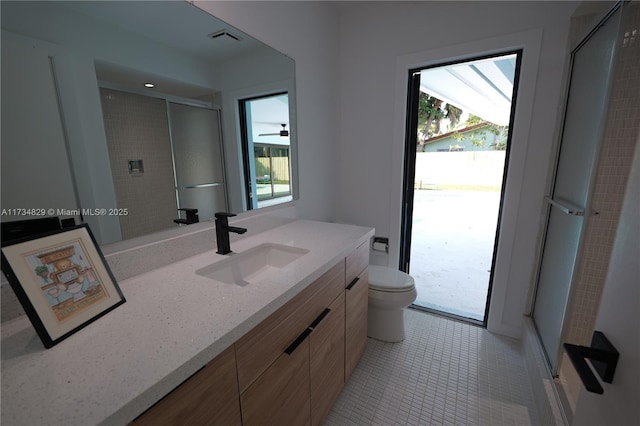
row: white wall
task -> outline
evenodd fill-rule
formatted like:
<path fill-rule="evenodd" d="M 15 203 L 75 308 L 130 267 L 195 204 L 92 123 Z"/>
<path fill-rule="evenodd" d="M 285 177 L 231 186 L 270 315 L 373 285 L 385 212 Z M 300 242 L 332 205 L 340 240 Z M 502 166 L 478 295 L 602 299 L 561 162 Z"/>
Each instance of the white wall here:
<path fill-rule="evenodd" d="M 302 218 L 325 220 L 334 220 L 335 193 L 339 191 L 336 170 L 333 166 L 338 148 L 339 129 L 337 125 L 339 109 L 338 60 L 338 20 L 330 3 L 322 2 L 196 1 L 195 5 L 294 59 L 296 63 L 296 93 L 298 140 L 298 158 L 300 199 L 297 203 L 297 211 Z"/>
<path fill-rule="evenodd" d="M 540 59 L 529 55 L 527 82 L 532 91 L 526 95 L 530 103 L 515 124 L 521 130 L 520 136 L 513 141 L 512 150 L 517 152 L 520 167 L 510 173 L 516 179 L 506 185 L 511 194 L 506 201 L 503 227 L 510 226 L 510 235 L 502 235 L 501 244 L 510 257 L 500 283 L 494 282 L 494 293 L 500 300 L 493 300 L 492 311 L 497 314 L 489 321 L 489 329 L 519 338 L 536 252 L 536 243 L 562 91 L 562 81 L 568 56 L 567 39 L 570 17 L 578 3 L 550 2 L 355 2 L 345 7 L 340 21 L 341 143 L 336 159 L 339 163 L 338 221 L 374 226 L 378 235 L 389 236 L 391 248 L 388 264 L 394 266 L 398 264 L 400 202 L 404 132 L 404 105 L 397 111 L 394 99 L 406 97 L 406 77 L 397 84 L 397 65 L 404 57 L 422 52 L 436 51 L 443 61 L 461 54 L 460 46 L 521 33 L 530 39 L 527 51 L 535 50 L 535 38 L 541 33 Z"/>
<path fill-rule="evenodd" d="M 66 139 L 79 202 L 82 208 L 105 208 L 118 207 L 112 175 L 100 99 L 93 60 L 85 55 L 68 52 L 50 52 L 56 76 L 56 81 L 65 123 Z M 83 216 L 84 222 L 89 224 L 97 240 L 102 244 L 122 240 L 122 232 L 118 216 Z"/>
<path fill-rule="evenodd" d="M 32 47 L 25 49 L 23 45 L 2 38 L 2 129 L 1 133 L 2 145 L 1 167 L 2 171 L 1 188 L 2 220 L 32 219 L 52 215 L 45 212 L 49 209 L 78 209 L 65 143 L 64 133 L 49 56 L 45 50 Z M 38 209 L 34 215 L 13 211 L 13 209 Z"/>
<path fill-rule="evenodd" d="M 504 264 L 505 271 L 496 291 L 499 298 L 494 304 L 490 329 L 515 337 L 519 336 L 536 255 L 536 246 L 550 161 L 552 156 L 566 64 L 569 18 L 578 4 L 566 2 L 283 2 L 214 2 L 194 2 L 199 7 L 292 57 L 296 62 L 296 81 L 299 141 L 300 194 L 299 213 L 300 217 L 354 223 L 375 227 L 378 235 L 390 236 L 392 253 L 386 263 L 397 266 L 404 117 L 396 111 L 395 98 L 405 95 L 406 85 L 397 83 L 397 62 L 402 56 L 438 49 L 444 60 L 449 59 L 447 47 L 524 33 L 538 37 L 539 57 L 528 55 L 529 105 L 521 108 L 519 122 L 520 136 L 512 143 L 517 144 L 518 168 L 514 169 L 503 223 L 511 232 L 500 242 L 510 258 Z"/>
<path fill-rule="evenodd" d="M 397 66 L 399 57 L 436 49 L 447 60 L 447 47 L 533 30 L 543 33 L 537 74 L 529 82 L 534 88 L 532 108 L 520 125 L 531 129 L 513 144 L 519 144 L 523 166 L 519 171 L 518 185 L 512 191 L 523 196 L 512 197 L 507 220 L 515 233 L 502 242 L 511 254 L 510 268 L 501 289 L 500 316 L 495 322 L 503 332 L 517 337 L 534 264 L 536 241 L 552 148 L 567 54 L 566 41 L 570 16 L 577 3 L 549 2 L 356 2 L 348 4 L 325 2 L 216 2 L 195 2 L 198 6 L 286 54 L 296 60 L 296 98 L 298 115 L 300 200 L 297 204 L 299 215 L 306 218 L 347 222 L 377 227 L 377 234 L 391 237 L 392 256 L 387 263 L 396 266 L 399 240 L 398 202 L 401 185 L 403 134 L 404 117 L 396 111 L 395 99 L 405 94 L 406 86 L 397 84 Z"/>
<path fill-rule="evenodd" d="M 637 315 L 640 309 L 640 287 L 637 280 L 640 275 L 640 218 L 638 214 L 640 204 L 640 134 L 636 145 L 633 166 L 630 174 L 607 277 L 598 313 L 595 330 L 602 331 L 620 353 L 620 357 L 612 384 L 603 383 L 604 395 L 591 394 L 582 388 L 574 415 L 573 425 L 640 425 L 640 410 L 637 405 L 640 392 L 640 323 Z"/>
<path fill-rule="evenodd" d="M 506 152 L 501 150 L 485 151 L 441 152 L 416 152 L 416 166 L 414 182 L 416 186 L 422 185 L 423 188 L 433 188 L 440 189 L 452 186 L 457 187 L 484 187 L 499 188 L 502 184 L 505 156 Z"/>

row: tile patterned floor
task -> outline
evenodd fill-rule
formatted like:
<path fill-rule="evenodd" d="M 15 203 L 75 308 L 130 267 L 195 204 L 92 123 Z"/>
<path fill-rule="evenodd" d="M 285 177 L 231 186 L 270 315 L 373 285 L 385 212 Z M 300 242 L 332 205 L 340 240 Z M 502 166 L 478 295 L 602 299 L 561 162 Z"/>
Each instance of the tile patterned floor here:
<path fill-rule="evenodd" d="M 403 342 L 392 344 L 369 339 L 367 348 L 358 366 L 336 402 L 325 423 L 329 426 L 366 425 L 538 425 L 539 421 L 519 342 L 515 340 L 491 334 L 483 328 L 410 309 L 405 314 L 406 338 Z"/>

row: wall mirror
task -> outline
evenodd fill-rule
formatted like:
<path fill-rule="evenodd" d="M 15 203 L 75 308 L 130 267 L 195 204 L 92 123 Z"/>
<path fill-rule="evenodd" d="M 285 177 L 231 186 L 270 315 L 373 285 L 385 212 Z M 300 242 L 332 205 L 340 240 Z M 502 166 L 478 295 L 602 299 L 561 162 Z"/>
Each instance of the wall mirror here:
<path fill-rule="evenodd" d="M 96 2 L 92 1 L 44 2 L 2 1 L 2 194 L 3 222 L 53 215 L 88 222 L 101 245 L 178 226 L 188 220 L 184 209 L 198 208 L 200 221 L 209 219 L 218 209 L 239 212 L 297 199 L 297 133 L 295 103 L 295 61 L 186 1 Z"/>

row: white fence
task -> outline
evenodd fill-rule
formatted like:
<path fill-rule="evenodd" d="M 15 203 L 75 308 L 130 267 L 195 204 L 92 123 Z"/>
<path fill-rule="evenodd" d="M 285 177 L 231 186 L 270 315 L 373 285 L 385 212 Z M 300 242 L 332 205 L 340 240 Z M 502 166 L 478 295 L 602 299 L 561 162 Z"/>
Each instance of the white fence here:
<path fill-rule="evenodd" d="M 462 188 L 469 189 L 498 189 L 502 183 L 505 157 L 505 151 L 464 151 L 462 152 L 418 152 L 416 157 L 415 188 L 430 189 Z"/>

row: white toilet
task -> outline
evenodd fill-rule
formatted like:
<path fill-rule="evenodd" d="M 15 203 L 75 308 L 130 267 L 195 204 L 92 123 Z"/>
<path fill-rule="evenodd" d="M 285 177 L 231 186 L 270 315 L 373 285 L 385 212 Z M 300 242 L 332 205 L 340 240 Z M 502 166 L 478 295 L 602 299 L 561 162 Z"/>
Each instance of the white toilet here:
<path fill-rule="evenodd" d="M 405 339 L 404 314 L 405 308 L 414 302 L 417 296 L 414 280 L 411 276 L 401 271 L 386 267 L 370 265 L 368 271 L 369 284 L 368 309 L 368 336 L 385 342 L 399 342 Z"/>

